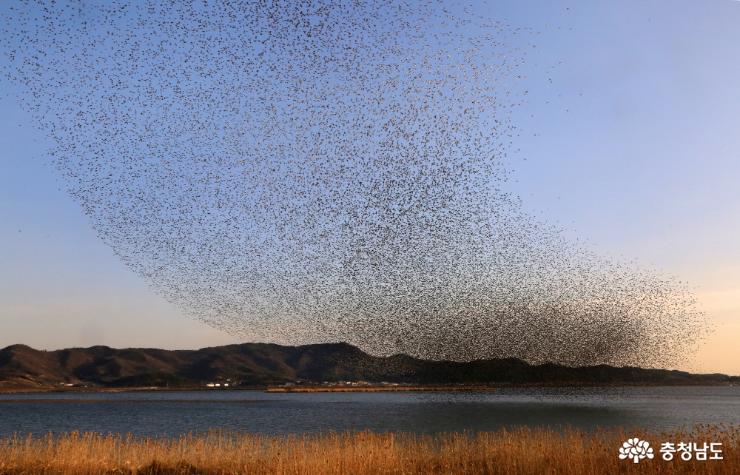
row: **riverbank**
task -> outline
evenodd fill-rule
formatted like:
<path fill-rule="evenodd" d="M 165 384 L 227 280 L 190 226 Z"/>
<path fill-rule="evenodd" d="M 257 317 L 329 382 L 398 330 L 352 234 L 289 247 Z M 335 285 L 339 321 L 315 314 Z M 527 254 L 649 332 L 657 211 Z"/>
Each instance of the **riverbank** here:
<path fill-rule="evenodd" d="M 270 386 L 266 388 L 266 392 L 273 393 L 310 393 L 329 392 L 336 393 L 359 392 L 466 392 L 495 391 L 496 387 L 492 386 L 476 385 L 360 385 L 356 386 L 342 385 L 337 386 L 321 385 L 312 386 L 308 385 L 296 385 L 294 386 Z"/>
<path fill-rule="evenodd" d="M 7 386 L 0 385 L 0 394 L 86 393 L 164 392 L 200 391 L 207 392 L 234 391 L 254 391 L 276 393 L 354 392 L 464 392 L 493 391 L 514 388 L 613 388 L 652 387 L 735 387 L 736 383 L 675 384 L 647 383 L 615 383 L 611 384 L 584 382 L 568 382 L 566 383 L 496 383 L 484 385 L 469 385 L 465 384 L 449 385 L 379 385 L 357 386 L 306 385 L 284 386 L 237 386 L 225 388 L 198 386 L 140 386 L 120 387 L 98 386 L 73 387 L 55 386 L 23 386 L 19 385 Z"/>
<path fill-rule="evenodd" d="M 436 436 L 369 432 L 279 437 L 221 433 L 166 439 L 138 438 L 117 435 L 71 434 L 33 438 L 20 437 L 0 439 L 0 475 L 43 473 L 64 475 L 109 473 L 126 474 L 306 474 L 425 474 L 429 473 L 446 474 L 479 473 L 516 475 L 538 473 L 587 474 L 620 473 L 692 473 L 721 474 L 740 473 L 739 443 L 740 427 L 715 426 L 696 429 L 690 433 L 623 432 L 618 430 L 589 432 L 568 429 L 564 431 L 524 428 L 474 434 L 455 433 Z M 661 442 L 721 442 L 723 460 L 683 461 L 677 456 L 671 461 L 664 461 L 659 452 Z M 654 448 L 654 458 L 635 463 L 618 459 L 618 450 L 626 439 L 636 436 L 649 441 Z"/>

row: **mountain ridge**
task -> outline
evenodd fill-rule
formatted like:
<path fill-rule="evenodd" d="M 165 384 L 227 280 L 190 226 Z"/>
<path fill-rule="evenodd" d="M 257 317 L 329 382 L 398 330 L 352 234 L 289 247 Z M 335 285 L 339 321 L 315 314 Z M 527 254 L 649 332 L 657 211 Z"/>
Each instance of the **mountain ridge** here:
<path fill-rule="evenodd" d="M 70 348 L 46 351 L 19 344 L 0 349 L 0 389 L 16 387 L 43 388 L 74 386 L 122 388 L 147 386 L 168 387 L 201 387 L 210 382 L 229 382 L 236 387 L 253 387 L 300 382 L 315 383 L 345 381 L 395 382 L 399 383 L 422 384 L 607 385 L 629 384 L 664 385 L 738 384 L 740 377 L 717 373 L 707 374 L 692 374 L 685 371 L 602 365 L 579 367 L 572 367 L 551 363 L 533 364 L 514 358 L 477 360 L 466 362 L 421 360 L 405 354 L 382 357 L 370 355 L 349 344 L 340 342 L 294 346 L 286 346 L 269 343 L 246 343 L 202 348 L 195 350 L 169 350 L 154 348 L 115 348 L 99 345 L 86 348 Z"/>

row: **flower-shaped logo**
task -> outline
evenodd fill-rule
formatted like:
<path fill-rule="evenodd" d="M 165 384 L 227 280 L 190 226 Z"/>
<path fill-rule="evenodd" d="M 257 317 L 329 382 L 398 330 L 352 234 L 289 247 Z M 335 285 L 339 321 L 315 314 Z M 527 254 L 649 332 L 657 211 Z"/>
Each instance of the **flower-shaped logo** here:
<path fill-rule="evenodd" d="M 654 458 L 653 449 L 649 446 L 649 442 L 635 438 L 630 438 L 621 445 L 623 446 L 619 448 L 619 459 L 623 460 L 629 458 L 635 463 L 639 463 L 644 458 L 652 459 Z"/>

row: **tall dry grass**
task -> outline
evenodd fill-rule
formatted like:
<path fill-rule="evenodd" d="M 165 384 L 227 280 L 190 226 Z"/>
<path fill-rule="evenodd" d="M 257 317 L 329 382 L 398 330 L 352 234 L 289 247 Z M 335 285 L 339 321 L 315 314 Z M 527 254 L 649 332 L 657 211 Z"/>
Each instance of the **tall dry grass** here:
<path fill-rule="evenodd" d="M 0 474 L 246 474 L 456 474 L 461 473 L 522 474 L 687 473 L 740 474 L 740 459 L 738 453 L 740 427 L 714 426 L 696 429 L 691 433 L 660 433 L 609 431 L 589 433 L 571 429 L 563 432 L 525 428 L 467 435 L 458 433 L 435 436 L 400 434 L 359 433 L 277 437 L 215 433 L 199 436 L 190 435 L 172 439 L 156 439 L 125 436 L 74 433 L 40 438 L 18 437 L 0 439 Z M 663 461 L 658 452 L 660 441 L 724 442 L 724 461 Z M 636 464 L 617 459 L 618 448 L 628 436 L 637 436 L 653 442 L 656 458 Z"/>

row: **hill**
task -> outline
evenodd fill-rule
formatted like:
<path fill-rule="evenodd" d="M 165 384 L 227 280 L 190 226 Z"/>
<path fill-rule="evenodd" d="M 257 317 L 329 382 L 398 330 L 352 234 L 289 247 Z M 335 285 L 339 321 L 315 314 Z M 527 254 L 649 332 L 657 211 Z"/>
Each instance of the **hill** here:
<path fill-rule="evenodd" d="M 421 360 L 405 355 L 378 357 L 370 355 L 351 345 L 344 343 L 319 344 L 294 347 L 259 343 L 247 343 L 194 350 L 118 349 L 102 346 L 45 351 L 22 345 L 13 345 L 0 350 L 0 388 L 48 388 L 69 385 L 95 387 L 138 387 L 147 386 L 188 387 L 203 386 L 209 382 L 230 382 L 233 387 L 256 387 L 300 381 L 310 382 L 339 381 L 401 382 L 415 384 L 547 384 L 558 385 L 581 384 L 596 385 L 635 384 L 691 385 L 706 384 L 737 384 L 740 378 L 719 374 L 695 374 L 679 371 L 608 366 L 570 367 L 554 364 L 531 365 L 519 359 L 498 359 L 463 362 Z"/>

